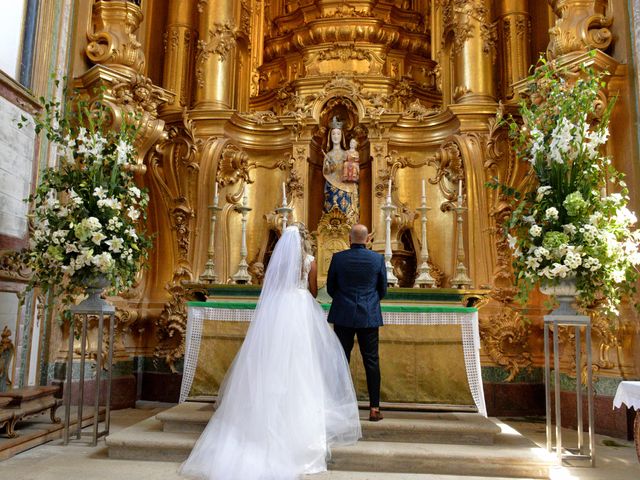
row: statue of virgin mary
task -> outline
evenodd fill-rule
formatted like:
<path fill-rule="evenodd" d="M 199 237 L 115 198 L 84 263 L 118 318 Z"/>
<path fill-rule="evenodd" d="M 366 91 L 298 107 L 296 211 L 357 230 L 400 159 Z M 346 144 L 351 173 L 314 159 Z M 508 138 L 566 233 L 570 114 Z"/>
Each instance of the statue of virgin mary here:
<path fill-rule="evenodd" d="M 325 179 L 323 212 L 328 214 L 336 205 L 340 211 L 346 215 L 350 223 L 357 223 L 359 220 L 359 201 L 358 182 L 348 181 L 343 181 L 343 165 L 347 156 L 346 141 L 342 128 L 342 123 L 334 116 L 331 122 L 327 141 L 328 151 L 324 153 L 323 170 L 323 175 Z"/>

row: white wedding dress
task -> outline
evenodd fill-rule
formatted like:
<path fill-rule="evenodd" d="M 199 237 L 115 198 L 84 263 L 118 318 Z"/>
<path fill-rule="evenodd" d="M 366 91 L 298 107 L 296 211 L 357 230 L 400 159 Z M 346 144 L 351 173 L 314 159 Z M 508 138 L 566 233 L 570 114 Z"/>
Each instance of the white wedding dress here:
<path fill-rule="evenodd" d="M 180 473 L 188 477 L 211 480 L 293 480 L 304 474 L 325 471 L 331 445 L 354 443 L 362 436 L 355 393 L 345 355 L 337 338 L 326 321 L 323 311 L 307 289 L 308 275 L 313 257 L 303 255 L 298 227 L 288 227 L 277 244 L 269 263 L 261 295 L 245 339 L 220 389 L 219 405 L 186 462 L 180 467 Z"/>

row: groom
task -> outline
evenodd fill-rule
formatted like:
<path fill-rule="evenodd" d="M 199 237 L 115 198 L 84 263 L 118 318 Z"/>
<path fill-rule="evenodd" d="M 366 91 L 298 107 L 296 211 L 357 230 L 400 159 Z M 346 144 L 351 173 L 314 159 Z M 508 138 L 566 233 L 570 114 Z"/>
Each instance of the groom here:
<path fill-rule="evenodd" d="M 354 337 L 357 336 L 360 350 L 363 359 L 370 402 L 370 421 L 380 421 L 383 417 L 379 410 L 380 392 L 380 375 L 378 345 L 378 328 L 383 325 L 380 302 L 387 292 L 387 281 L 384 257 L 365 248 L 368 235 L 367 226 L 357 224 L 352 227 L 350 234 L 351 249 L 334 254 L 329 268 L 327 280 L 327 292 L 333 299 L 327 321 L 334 324 L 334 330 L 345 352 L 348 362 L 354 343 Z"/>

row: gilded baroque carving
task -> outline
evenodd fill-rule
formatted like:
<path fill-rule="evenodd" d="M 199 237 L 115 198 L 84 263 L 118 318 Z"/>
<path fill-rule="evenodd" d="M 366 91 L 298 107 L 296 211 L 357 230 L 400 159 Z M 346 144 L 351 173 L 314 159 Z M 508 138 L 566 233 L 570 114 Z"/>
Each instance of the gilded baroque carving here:
<path fill-rule="evenodd" d="M 15 347 L 10 337 L 12 333 L 10 329 L 5 325 L 0 337 L 0 392 L 7 390 L 12 385 L 10 368 L 12 360 L 15 354 Z"/>
<path fill-rule="evenodd" d="M 171 25 L 163 35 L 163 43 L 165 55 L 169 51 L 169 47 L 174 50 L 178 48 L 180 35 L 180 27 Z"/>
<path fill-rule="evenodd" d="M 347 3 L 344 3 L 332 11 L 327 11 L 319 17 L 323 19 L 328 18 L 358 18 L 356 17 L 365 18 L 370 18 L 375 16 L 374 14 L 366 9 L 358 9 L 354 6 Z"/>
<path fill-rule="evenodd" d="M 193 180 L 199 171 L 198 156 L 203 145 L 203 141 L 195 136 L 195 126 L 184 108 L 182 115 L 182 122 L 173 124 L 168 128 L 165 140 L 156 146 L 155 150 L 149 161 L 150 166 L 153 177 L 162 193 L 162 197 L 169 211 L 173 210 L 178 205 L 182 203 L 188 207 L 190 195 L 193 189 Z"/>
<path fill-rule="evenodd" d="M 334 206 L 330 211 L 322 216 L 317 228 L 315 240 L 317 245 L 322 245 L 321 252 L 318 253 L 318 276 L 320 280 L 325 279 L 327 275 L 331 259 L 334 253 L 345 250 L 349 248 L 348 236 L 351 228 L 351 223 L 348 217 L 340 210 L 338 206 Z"/>
<path fill-rule="evenodd" d="M 273 111 L 269 110 L 265 111 L 237 112 L 237 115 L 242 118 L 253 122 L 257 125 L 272 124 L 280 122 L 278 118 Z"/>
<path fill-rule="evenodd" d="M 252 10 L 250 5 L 250 1 L 246 0 L 242 0 L 241 3 L 240 33 L 241 31 L 247 38 L 251 38 L 251 22 Z"/>
<path fill-rule="evenodd" d="M 497 36 L 496 25 L 490 22 L 487 7 L 477 0 L 439 0 L 439 5 L 442 7 L 444 31 L 453 33 L 453 53 L 458 54 L 462 51 L 467 41 L 473 37 L 473 26 L 470 21 L 474 20 L 480 27 L 480 33 L 483 43 L 483 52 L 495 55 L 495 49 Z M 447 38 L 445 34 L 443 41 Z"/>
<path fill-rule="evenodd" d="M 528 341 L 530 333 L 530 326 L 524 322 L 519 312 L 508 307 L 504 307 L 500 314 L 491 316 L 480 324 L 481 336 L 486 352 L 495 363 L 505 368 L 509 374 L 505 381 L 511 382 L 521 370 L 529 368 L 532 364 L 532 357 L 528 349 Z"/>
<path fill-rule="evenodd" d="M 249 175 L 250 170 L 255 167 L 255 163 L 249 161 L 248 154 L 239 147 L 229 142 L 223 149 L 218 164 L 218 169 L 216 177 L 218 182 L 221 186 L 233 185 L 239 182 L 253 183 Z"/>
<path fill-rule="evenodd" d="M 150 159 L 150 166 L 152 177 L 157 185 L 169 217 L 177 254 L 172 282 L 166 285 L 166 289 L 172 298 L 165 306 L 160 316 L 156 319 L 158 343 L 154 355 L 165 359 L 170 368 L 175 372 L 175 361 L 184 355 L 183 334 L 186 323 L 186 312 L 185 301 L 187 292 L 180 281 L 191 281 L 193 274 L 189 259 L 193 229 L 192 224 L 194 216 L 191 200 L 195 191 L 194 182 L 200 169 L 198 161 L 203 144 L 202 140 L 196 137 L 195 127 L 185 108 L 182 117 L 182 122 L 174 124 L 169 127 L 165 141 L 158 145 Z"/>
<path fill-rule="evenodd" d="M 547 0 L 558 17 L 554 26 L 549 30 L 550 40 L 548 51 L 551 57 L 555 57 L 574 52 L 583 52 L 593 49 L 605 50 L 609 47 L 613 39 L 612 31 L 608 28 L 613 24 L 613 16 L 607 16 L 606 12 L 609 4 L 609 0 Z"/>
<path fill-rule="evenodd" d="M 89 43 L 85 51 L 88 59 L 96 65 L 74 80 L 74 85 L 90 102 L 98 99 L 105 102 L 112 110 L 112 128 L 118 129 L 124 121 L 134 121 L 138 128 L 135 145 L 138 154 L 137 171 L 142 173 L 146 168 L 143 162 L 147 153 L 163 135 L 164 121 L 157 118 L 157 109 L 160 104 L 173 101 L 173 94 L 154 85 L 151 80 L 142 75 L 144 68 L 144 53 L 135 33 L 142 18 L 142 13 L 139 7 L 130 2 L 112 2 L 98 1 L 93 6 L 93 21 L 94 31 L 88 33 Z"/>
<path fill-rule="evenodd" d="M 204 11 L 204 9 L 206 5 L 207 5 L 209 0 L 198 0 L 196 6 L 197 10 L 201 15 Z"/>
<path fill-rule="evenodd" d="M 424 122 L 429 117 L 436 115 L 441 112 L 441 109 L 437 107 L 433 107 L 429 108 L 423 105 L 417 97 L 404 111 L 402 114 L 402 118 L 408 118 L 413 119 L 419 122 Z"/>
<path fill-rule="evenodd" d="M 200 88 L 204 87 L 206 70 L 205 64 L 211 55 L 218 55 L 218 61 L 223 62 L 229 53 L 236 45 L 237 32 L 235 26 L 230 21 L 223 24 L 216 23 L 208 32 L 208 40 L 198 40 L 196 48 L 196 77 L 197 83 Z"/>
<path fill-rule="evenodd" d="M 320 61 L 338 59 L 343 62 L 350 60 L 367 60 L 371 61 L 373 57 L 372 53 L 364 49 L 356 47 L 355 45 L 342 45 L 336 44 L 330 48 L 321 52 L 315 60 Z"/>
<path fill-rule="evenodd" d="M 92 16 L 92 30 L 87 32 L 88 43 L 85 51 L 89 59 L 94 63 L 98 63 L 117 68 L 123 67 L 130 68 L 141 74 L 144 70 L 145 60 L 142 44 L 137 39 L 136 32 L 143 17 L 140 7 L 130 2 L 116 2 L 98 1 L 93 5 Z"/>
<path fill-rule="evenodd" d="M 441 191 L 447 200 L 440 206 L 441 211 L 446 211 L 454 207 L 453 203 L 457 197 L 457 193 L 455 186 L 461 179 L 464 183 L 464 164 L 461 151 L 456 141 L 450 140 L 442 145 L 440 149 L 434 156 L 427 159 L 427 163 L 436 167 L 436 173 L 435 177 L 428 180 L 430 184 L 439 185 Z"/>
<path fill-rule="evenodd" d="M 158 106 L 163 100 L 153 93 L 155 87 L 152 81 L 145 76 L 136 74 L 128 80 L 114 84 L 111 91 L 116 104 L 125 108 L 125 111 L 131 112 L 139 116 L 147 115 L 146 119 L 141 119 L 141 123 L 144 124 L 157 117 L 157 110 Z"/>
<path fill-rule="evenodd" d="M 8 250 L 4 251 L 0 251 L 0 278 L 6 278 L 10 280 L 28 281 L 31 276 L 30 271 L 25 265 L 24 259 L 21 253 L 13 250 Z"/>
<path fill-rule="evenodd" d="M 166 288 L 171 296 L 171 300 L 165 304 L 164 309 L 155 322 L 157 327 L 156 334 L 159 343 L 155 346 L 154 357 L 163 359 L 173 373 L 178 373 L 176 362 L 185 355 L 185 346 L 184 337 L 186 332 L 187 312 L 186 302 L 188 299 L 188 293 L 187 288 L 179 284 L 168 284 Z"/>
<path fill-rule="evenodd" d="M 622 362 L 622 342 L 623 338 L 622 334 L 624 330 L 619 321 L 612 321 L 608 318 L 602 315 L 597 311 L 591 312 L 593 338 L 598 342 L 598 355 L 596 363 L 598 369 L 611 369 L 619 366 Z"/>
<path fill-rule="evenodd" d="M 140 311 L 136 308 L 120 307 L 116 307 L 116 311 L 115 315 L 116 321 L 114 341 L 114 353 L 119 351 L 124 352 L 126 348 L 125 341 L 125 337 L 127 333 L 131 332 L 132 326 L 141 319 Z"/>
<path fill-rule="evenodd" d="M 302 165 L 306 158 L 306 149 L 303 147 L 297 147 L 295 156 L 288 152 L 284 153 L 284 158 L 278 162 L 278 168 L 287 172 L 286 188 L 287 192 L 287 198 L 304 198 L 304 189 L 300 175 L 295 167 L 296 162 L 300 162 Z"/>
<path fill-rule="evenodd" d="M 500 190 L 489 190 L 487 194 L 489 202 L 489 214 L 493 222 L 490 233 L 493 239 L 496 250 L 496 262 L 493 273 L 493 297 L 504 303 L 510 303 L 515 296 L 516 290 L 514 286 L 515 280 L 512 267 L 512 251 L 503 233 L 504 226 L 510 217 L 513 208 L 509 199 Z M 487 173 L 487 177 L 494 179 L 506 185 L 513 185 L 517 160 L 509 145 L 508 132 L 501 122 L 504 112 L 504 106 L 500 104 L 496 117 L 489 120 L 489 130 L 486 145 L 486 154 L 483 166 Z"/>
<path fill-rule="evenodd" d="M 171 210 L 172 228 L 175 231 L 179 255 L 183 261 L 187 259 L 189 252 L 191 227 L 190 226 L 191 221 L 195 216 L 195 214 L 191 208 L 186 205 L 184 201 L 178 200 L 178 204 Z"/>

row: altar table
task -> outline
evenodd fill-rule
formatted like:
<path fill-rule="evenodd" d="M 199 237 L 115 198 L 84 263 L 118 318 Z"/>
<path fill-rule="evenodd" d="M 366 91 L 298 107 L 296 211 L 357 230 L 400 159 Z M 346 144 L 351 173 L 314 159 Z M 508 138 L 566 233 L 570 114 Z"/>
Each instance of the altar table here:
<path fill-rule="evenodd" d="M 639 462 L 640 460 L 640 381 L 622 381 L 618 386 L 613 403 L 614 408 L 620 408 L 623 403 L 629 408 L 633 408 L 636 410 L 636 414 L 634 424 L 634 439 Z"/>
<path fill-rule="evenodd" d="M 478 321 L 478 312 L 476 308 L 449 306 L 426 306 L 382 305 L 382 312 L 385 325 L 456 325 L 461 326 L 464 361 L 469 388 L 478 412 L 487 417 L 481 373 L 480 354 L 480 339 Z M 204 321 L 233 322 L 250 322 L 256 302 L 216 302 L 187 302 L 188 316 L 186 336 L 186 345 L 183 376 L 179 401 L 184 402 L 190 394 L 198 361 Z M 326 313 L 330 306 L 326 304 L 321 304 Z"/>

